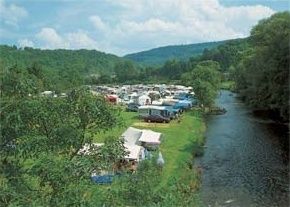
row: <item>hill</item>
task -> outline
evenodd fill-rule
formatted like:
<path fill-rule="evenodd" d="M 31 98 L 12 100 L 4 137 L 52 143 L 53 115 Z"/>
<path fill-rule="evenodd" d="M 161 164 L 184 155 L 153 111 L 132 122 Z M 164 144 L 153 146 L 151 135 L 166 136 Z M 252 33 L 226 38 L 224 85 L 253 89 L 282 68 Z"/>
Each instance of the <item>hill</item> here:
<path fill-rule="evenodd" d="M 211 49 L 216 47 L 226 42 L 227 41 L 217 41 L 219 42 L 214 42 L 200 43 L 185 45 L 180 45 L 168 46 L 156 48 L 146 51 L 125 55 L 124 57 L 128 59 L 132 60 L 145 66 L 159 66 L 166 62 L 167 60 L 174 59 L 183 60 L 187 60 L 191 57 L 195 56 L 200 55 L 203 53 L 204 49 Z"/>
<path fill-rule="evenodd" d="M 116 63 L 123 60 L 123 59 L 115 55 L 105 53 L 94 50 L 88 50 L 84 49 L 78 50 L 67 50 L 63 49 L 51 50 L 45 50 L 30 48 L 26 48 L 22 49 L 12 46 L 0 45 L 0 50 L 1 64 L 4 66 L 9 66 L 17 64 L 17 66 L 24 68 L 25 67 L 29 67 L 33 64 L 37 64 L 46 70 L 55 71 L 60 71 L 69 69 L 73 69 L 77 71 L 82 74 L 89 74 L 102 72 L 103 73 L 111 73 L 113 70 Z"/>

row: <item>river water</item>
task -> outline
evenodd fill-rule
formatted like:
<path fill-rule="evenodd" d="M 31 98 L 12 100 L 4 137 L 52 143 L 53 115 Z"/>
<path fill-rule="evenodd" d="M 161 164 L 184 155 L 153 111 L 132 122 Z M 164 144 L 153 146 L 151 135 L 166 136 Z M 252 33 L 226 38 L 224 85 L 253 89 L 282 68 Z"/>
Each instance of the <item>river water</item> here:
<path fill-rule="evenodd" d="M 235 94 L 228 91 L 221 91 L 221 94 L 217 100 L 217 104 L 221 107 L 226 108 L 227 113 L 223 115 L 213 115 L 206 118 L 207 128 L 206 136 L 205 153 L 200 159 L 195 162 L 203 168 L 201 194 L 202 199 L 206 206 L 217 207 L 215 206 L 248 207 L 283 207 L 289 206 L 289 175 L 288 152 L 287 143 L 283 145 L 280 140 L 288 140 L 289 135 L 285 126 L 275 124 L 270 120 L 254 116 L 249 108 L 248 108 L 237 98 Z"/>

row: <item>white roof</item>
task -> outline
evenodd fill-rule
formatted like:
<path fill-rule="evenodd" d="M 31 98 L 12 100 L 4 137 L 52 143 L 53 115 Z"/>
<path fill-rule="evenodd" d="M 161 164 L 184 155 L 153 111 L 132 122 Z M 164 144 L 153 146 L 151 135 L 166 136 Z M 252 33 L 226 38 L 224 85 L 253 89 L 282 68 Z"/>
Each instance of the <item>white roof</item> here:
<path fill-rule="evenodd" d="M 142 133 L 142 130 L 136 129 L 138 128 L 130 127 L 122 134 L 123 139 L 124 138 L 126 146 L 127 145 L 135 145 L 135 144 L 138 140 L 140 137 Z"/>
<path fill-rule="evenodd" d="M 162 110 L 166 110 L 166 107 L 162 106 L 147 105 L 143 106 L 141 106 L 137 109 L 151 109 Z"/>
<path fill-rule="evenodd" d="M 143 149 L 143 147 L 142 146 L 134 145 L 127 145 L 125 144 L 124 146 L 129 153 L 130 154 L 126 155 L 126 158 L 129 159 L 133 159 L 138 161 L 140 156 L 139 156 L 141 152 Z"/>
<path fill-rule="evenodd" d="M 139 141 L 149 143 L 160 144 L 160 141 L 161 133 L 155 132 L 151 130 L 142 130 L 142 134 L 139 140 Z"/>

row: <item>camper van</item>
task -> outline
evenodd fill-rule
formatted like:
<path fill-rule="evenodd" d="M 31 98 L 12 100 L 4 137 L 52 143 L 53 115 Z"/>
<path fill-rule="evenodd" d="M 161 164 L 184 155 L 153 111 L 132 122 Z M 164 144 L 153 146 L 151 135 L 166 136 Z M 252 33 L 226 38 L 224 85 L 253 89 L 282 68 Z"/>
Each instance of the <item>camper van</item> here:
<path fill-rule="evenodd" d="M 169 123 L 170 121 L 170 112 L 166 107 L 162 106 L 144 105 L 146 106 L 140 106 L 138 109 L 139 117 L 144 119 L 144 121 L 149 122 L 158 122 Z"/>

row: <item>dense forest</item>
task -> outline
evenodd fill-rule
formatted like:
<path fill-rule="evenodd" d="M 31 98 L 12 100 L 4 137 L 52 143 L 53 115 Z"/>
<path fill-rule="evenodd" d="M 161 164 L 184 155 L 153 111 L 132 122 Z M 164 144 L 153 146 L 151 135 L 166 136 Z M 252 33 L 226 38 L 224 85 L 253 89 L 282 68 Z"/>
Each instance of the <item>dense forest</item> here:
<path fill-rule="evenodd" d="M 65 90 L 65 89 L 84 84 L 90 80 L 98 78 L 101 76 L 110 77 L 113 73 L 116 63 L 123 62 L 123 59 L 113 55 L 104 53 L 94 50 L 65 50 L 61 49 L 55 50 L 44 50 L 29 48 L 18 48 L 15 46 L 9 46 L 1 45 L 0 47 L 1 55 L 1 61 L 0 63 L 1 71 L 6 68 L 17 67 L 22 69 L 31 68 L 42 71 L 44 78 L 44 83 L 46 87 L 46 90 Z"/>
<path fill-rule="evenodd" d="M 156 48 L 146 51 L 130 54 L 123 56 L 126 58 L 134 61 L 144 66 L 159 66 L 163 65 L 166 61 L 172 59 L 176 59 L 186 61 L 190 58 L 194 56 L 198 56 L 202 54 L 205 49 L 211 49 L 223 44 L 228 41 L 219 41 L 217 42 L 213 42 L 199 43 L 186 45 L 182 45 L 168 46 Z"/>

